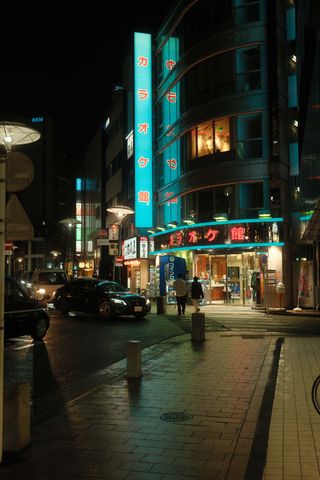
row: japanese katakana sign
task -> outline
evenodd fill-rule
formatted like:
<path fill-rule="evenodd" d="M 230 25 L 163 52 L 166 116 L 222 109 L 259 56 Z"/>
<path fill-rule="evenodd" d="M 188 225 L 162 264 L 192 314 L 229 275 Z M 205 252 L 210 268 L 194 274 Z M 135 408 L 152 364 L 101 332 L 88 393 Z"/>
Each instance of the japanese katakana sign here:
<path fill-rule="evenodd" d="M 152 198 L 153 194 L 152 179 L 152 170 L 153 166 L 152 151 L 152 60 L 151 35 L 142 33 L 135 32 L 134 37 L 134 143 L 135 165 L 135 226 L 138 228 L 148 228 L 153 226 L 153 205 Z"/>
<path fill-rule="evenodd" d="M 210 225 L 197 227 L 196 224 L 186 228 L 176 228 L 164 233 L 153 235 L 156 251 L 173 248 L 194 247 L 206 246 L 214 248 L 216 246 L 230 248 L 230 246 L 240 246 L 260 244 L 272 244 L 282 241 L 282 227 L 281 223 L 263 221 L 265 222 L 251 222 L 240 224 L 230 223 L 219 224 L 217 221 Z"/>

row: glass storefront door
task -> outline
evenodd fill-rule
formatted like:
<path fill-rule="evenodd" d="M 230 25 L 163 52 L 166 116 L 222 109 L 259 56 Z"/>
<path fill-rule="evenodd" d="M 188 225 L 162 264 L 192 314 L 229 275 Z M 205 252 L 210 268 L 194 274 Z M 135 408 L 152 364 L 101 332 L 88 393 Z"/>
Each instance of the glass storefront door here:
<path fill-rule="evenodd" d="M 203 286 L 205 294 L 205 303 L 210 304 L 220 304 L 253 305 L 252 285 L 251 285 L 254 266 L 255 252 L 243 253 L 214 255 L 204 254 L 198 255 L 195 267 L 195 273 L 199 278 Z"/>

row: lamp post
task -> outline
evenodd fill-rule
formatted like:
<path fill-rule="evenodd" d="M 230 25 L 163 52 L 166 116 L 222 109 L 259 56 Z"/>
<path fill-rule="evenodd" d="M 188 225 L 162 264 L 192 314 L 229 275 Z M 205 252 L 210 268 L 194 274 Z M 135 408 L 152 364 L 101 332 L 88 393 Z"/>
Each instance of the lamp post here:
<path fill-rule="evenodd" d="M 14 122 L 0 122 L 0 463 L 2 463 L 3 447 L 3 394 L 4 372 L 4 300 L 5 278 L 5 256 L 4 252 L 5 248 L 6 214 L 6 168 L 7 156 L 14 145 L 22 145 L 32 143 L 38 140 L 41 137 L 39 132 L 23 124 Z"/>
<path fill-rule="evenodd" d="M 109 213 L 113 213 L 116 217 L 118 221 L 119 229 L 119 242 L 118 255 L 121 256 L 122 254 L 122 223 L 125 217 L 128 215 L 134 214 L 134 210 L 132 208 L 125 206 L 119 205 L 115 205 L 117 206 L 112 206 L 106 209 Z M 115 264 L 114 267 L 113 279 L 114 281 L 115 273 Z"/>
<path fill-rule="evenodd" d="M 66 218 L 59 221 L 59 223 L 60 223 L 68 228 L 68 237 L 66 253 L 66 259 L 65 259 L 68 266 L 70 256 L 71 258 L 71 274 L 73 277 L 74 269 L 74 246 L 72 243 L 72 247 L 70 250 L 70 243 L 71 245 L 70 239 L 72 242 L 71 233 L 72 231 L 75 226 L 81 224 L 81 221 L 78 220 L 74 218 Z M 71 256 L 70 254 L 71 251 Z"/>

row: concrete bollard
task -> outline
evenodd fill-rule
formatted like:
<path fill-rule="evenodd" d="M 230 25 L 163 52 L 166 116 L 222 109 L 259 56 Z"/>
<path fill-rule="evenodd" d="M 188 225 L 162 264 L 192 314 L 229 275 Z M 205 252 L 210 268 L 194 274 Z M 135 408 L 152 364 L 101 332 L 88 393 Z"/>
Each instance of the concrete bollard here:
<path fill-rule="evenodd" d="M 141 350 L 140 341 L 132 340 L 127 342 L 127 378 L 138 378 L 142 376 L 141 361 Z"/>
<path fill-rule="evenodd" d="M 19 384 L 6 384 L 4 391 L 4 414 L 3 437 L 3 450 L 10 452 L 18 452 L 29 445 L 31 441 L 30 434 L 30 396 L 31 388 L 29 383 L 23 383 Z"/>
<path fill-rule="evenodd" d="M 205 339 L 205 314 L 201 312 L 202 313 L 192 313 L 191 318 L 191 339 L 194 341 L 204 341 Z"/>
<path fill-rule="evenodd" d="M 156 298 L 157 314 L 165 314 L 167 310 L 166 297 L 164 296 L 158 296 Z"/>

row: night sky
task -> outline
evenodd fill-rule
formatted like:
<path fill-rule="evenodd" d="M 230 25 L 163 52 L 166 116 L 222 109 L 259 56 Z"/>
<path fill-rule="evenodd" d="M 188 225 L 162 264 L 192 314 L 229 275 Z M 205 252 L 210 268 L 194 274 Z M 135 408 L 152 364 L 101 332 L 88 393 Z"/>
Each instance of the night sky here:
<path fill-rule="evenodd" d="M 121 65 L 126 55 L 130 50 L 134 31 L 147 31 L 151 33 L 156 30 L 165 16 L 169 6 L 178 0 L 148 1 L 140 1 L 105 3 L 99 2 L 86 3 L 84 11 L 78 4 L 72 15 L 67 17 L 62 5 L 54 3 L 46 3 L 46 10 L 22 11 L 15 5 L 15 11 L 9 11 L 5 14 L 10 17 L 10 22 L 6 22 L 5 33 L 2 37 L 0 85 L 2 92 L 0 106 L 1 115 L 3 120 L 26 116 L 43 115 L 52 115 L 56 118 L 62 120 L 72 128 L 79 149 L 84 147 L 108 113 L 113 86 L 121 81 Z M 112 7 L 112 11 L 107 10 Z"/>

